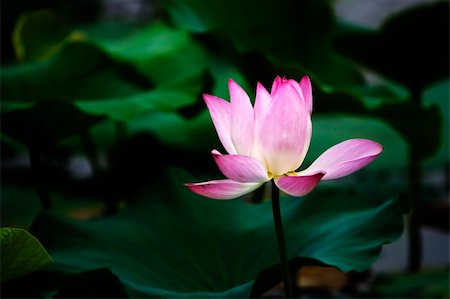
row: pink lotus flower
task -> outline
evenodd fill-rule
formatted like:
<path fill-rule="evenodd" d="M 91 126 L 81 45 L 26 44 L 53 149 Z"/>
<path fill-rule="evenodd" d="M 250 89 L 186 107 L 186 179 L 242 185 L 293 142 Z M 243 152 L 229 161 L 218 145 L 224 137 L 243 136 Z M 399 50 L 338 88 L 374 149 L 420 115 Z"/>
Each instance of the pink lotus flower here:
<path fill-rule="evenodd" d="M 194 192 L 203 196 L 215 199 L 232 199 L 251 192 L 272 179 L 279 188 L 286 193 L 295 196 L 302 196 L 312 191 L 321 180 L 337 179 L 348 175 L 364 167 L 377 157 L 383 149 L 381 145 L 373 141 L 365 139 L 350 139 L 333 146 L 322 154 L 306 169 L 296 172 L 306 156 L 310 143 L 312 132 L 311 114 L 312 110 L 312 91 L 310 79 L 306 76 L 299 82 L 278 77 L 274 81 L 270 93 L 258 82 L 255 103 L 253 108 L 247 93 L 236 83 L 229 78 L 230 102 L 208 94 L 203 95 L 219 138 L 228 154 L 222 154 L 216 150 L 212 151 L 213 158 L 227 179 L 185 184 Z"/>

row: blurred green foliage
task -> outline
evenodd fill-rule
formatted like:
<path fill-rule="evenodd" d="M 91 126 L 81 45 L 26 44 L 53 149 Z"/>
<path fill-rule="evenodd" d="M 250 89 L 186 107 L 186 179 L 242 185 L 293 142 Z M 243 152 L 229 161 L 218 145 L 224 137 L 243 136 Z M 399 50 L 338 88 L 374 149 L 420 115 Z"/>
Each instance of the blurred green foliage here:
<path fill-rule="evenodd" d="M 268 1 L 171 0 L 147 2 L 155 12 L 145 20 L 121 22 L 101 19 L 100 2 L 42 2 L 42 6 L 23 3 L 7 7 L 17 14 L 9 34 L 11 42 L 3 42 L 2 47 L 14 49 L 15 60 L 1 59 L 2 226 L 10 224 L 31 229 L 54 257 L 55 265 L 7 285 L 12 293 L 29 284 L 25 297 L 59 292 L 61 296 L 102 296 L 215 297 L 248 296 L 256 275 L 278 261 L 268 203 L 253 204 L 239 200 L 222 202 L 200 198 L 183 189 L 182 182 L 220 176 L 209 154 L 211 149 L 221 147 L 200 94 L 208 93 L 228 99 L 227 78 L 234 78 L 254 99 L 256 82 L 262 82 L 268 89 L 276 75 L 299 79 L 306 74 L 312 79 L 314 100 L 313 136 L 306 166 L 331 146 L 348 138 L 369 138 L 384 145 L 384 153 L 368 167 L 348 179 L 320 187 L 305 198 L 283 198 L 282 205 L 290 257 L 308 257 L 346 271 L 368 269 L 376 259 L 384 243 L 394 241 L 402 233 L 402 215 L 407 209 L 398 194 L 407 191 L 406 173 L 410 148 L 418 151 L 418 162 L 432 171 L 440 171 L 448 165 L 449 122 L 448 39 L 448 3 L 441 2 L 419 6 L 391 17 L 376 31 L 342 23 L 335 15 L 331 1 Z M 40 212 L 34 202 L 33 188 L 48 195 L 53 203 L 53 211 Z M 81 155 L 88 164 L 85 177 L 79 178 L 80 167 L 71 170 L 70 163 Z M 261 189 L 245 199 L 256 202 L 267 200 Z M 78 293 L 74 291 L 91 289 L 90 280 L 98 281 L 97 293 Z M 30 171 L 30 162 L 19 163 L 25 152 L 36 157 Z M 73 220 L 68 215 L 84 218 L 101 217 L 97 220 Z M 113 295 L 100 285 L 114 285 Z M 424 196 L 425 203 L 436 199 Z"/>

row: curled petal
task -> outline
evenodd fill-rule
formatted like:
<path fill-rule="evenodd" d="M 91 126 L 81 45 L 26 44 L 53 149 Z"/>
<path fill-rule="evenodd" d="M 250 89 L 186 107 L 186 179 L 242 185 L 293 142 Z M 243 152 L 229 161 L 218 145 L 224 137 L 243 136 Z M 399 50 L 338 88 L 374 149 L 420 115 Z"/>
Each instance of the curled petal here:
<path fill-rule="evenodd" d="M 231 139 L 238 154 L 249 155 L 252 147 L 254 132 L 254 114 L 252 105 L 248 96 L 244 90 L 236 83 L 233 80 L 229 79 L 229 87 L 231 111 Z"/>
<path fill-rule="evenodd" d="M 264 183 L 242 183 L 227 179 L 225 180 L 215 180 L 206 182 L 198 183 L 191 183 L 185 184 L 191 191 L 198 194 L 209 198 L 216 199 L 233 199 L 239 197 L 248 193 L 260 187 Z"/>
<path fill-rule="evenodd" d="M 383 148 L 379 143 L 365 139 L 351 139 L 340 143 L 330 148 L 321 155 L 306 169 L 300 173 L 305 174 L 314 173 L 320 171 L 326 172 L 326 175 L 322 179 L 325 180 L 337 179 L 348 175 L 364 167 L 372 161 L 382 152 Z"/>
<path fill-rule="evenodd" d="M 214 125 L 219 138 L 226 151 L 230 154 L 237 154 L 236 150 L 232 142 L 230 133 L 231 127 L 231 110 L 230 103 L 222 99 L 208 94 L 204 94 L 203 97 L 206 104 L 208 108 Z"/>
<path fill-rule="evenodd" d="M 276 185 L 284 192 L 290 195 L 295 196 L 303 196 L 312 191 L 320 181 L 325 174 L 324 172 L 318 172 L 318 173 L 307 175 L 302 175 L 298 174 L 294 176 L 282 176 L 275 180 Z"/>
<path fill-rule="evenodd" d="M 269 107 L 269 111 L 263 119 L 259 133 L 259 137 L 261 141 L 261 146 L 268 164 L 269 171 L 276 175 L 281 175 L 297 169 L 303 161 L 310 143 L 312 131 L 311 118 L 302 101 L 299 94 L 288 81 L 283 81 L 278 88 Z"/>
<path fill-rule="evenodd" d="M 304 76 L 301 80 L 299 84 L 303 94 L 303 98 L 306 106 L 309 113 L 312 113 L 313 104 L 312 93 L 312 89 L 311 82 L 308 76 Z"/>
<path fill-rule="evenodd" d="M 232 180 L 245 183 L 246 182 L 265 182 L 269 180 L 266 168 L 256 159 L 248 156 L 238 155 L 222 155 L 217 151 L 213 149 L 212 154 L 214 159 L 222 173 L 228 178 Z"/>

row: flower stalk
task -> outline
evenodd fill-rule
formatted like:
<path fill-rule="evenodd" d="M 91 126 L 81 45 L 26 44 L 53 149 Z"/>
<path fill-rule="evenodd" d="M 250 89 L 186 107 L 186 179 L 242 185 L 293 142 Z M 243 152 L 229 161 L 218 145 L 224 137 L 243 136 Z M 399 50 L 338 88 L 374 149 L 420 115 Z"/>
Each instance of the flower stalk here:
<path fill-rule="evenodd" d="M 272 183 L 271 189 L 272 197 L 272 209 L 275 227 L 277 237 L 279 253 L 280 257 L 280 263 L 281 267 L 285 293 L 286 298 L 293 298 L 292 280 L 291 280 L 289 267 L 286 249 L 283 226 L 282 221 L 280 207 L 280 197 L 279 190 L 273 180 Z"/>

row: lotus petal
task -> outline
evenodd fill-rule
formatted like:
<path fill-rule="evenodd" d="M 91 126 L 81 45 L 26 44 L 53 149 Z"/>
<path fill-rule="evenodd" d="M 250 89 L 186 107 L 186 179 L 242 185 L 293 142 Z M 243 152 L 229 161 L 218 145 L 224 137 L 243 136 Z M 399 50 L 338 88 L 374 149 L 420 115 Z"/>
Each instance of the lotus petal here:
<path fill-rule="evenodd" d="M 224 200 L 237 198 L 250 192 L 256 189 L 262 185 L 262 183 L 243 183 L 227 179 L 223 180 L 215 180 L 206 182 L 198 183 L 192 183 L 184 184 L 192 191 L 198 194 L 209 198 L 216 199 Z"/>

